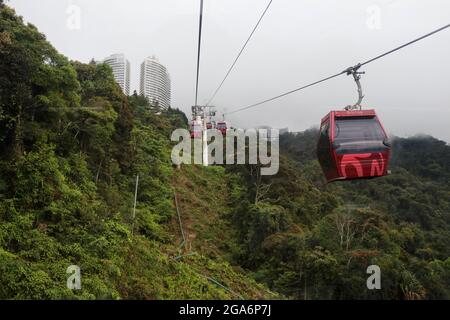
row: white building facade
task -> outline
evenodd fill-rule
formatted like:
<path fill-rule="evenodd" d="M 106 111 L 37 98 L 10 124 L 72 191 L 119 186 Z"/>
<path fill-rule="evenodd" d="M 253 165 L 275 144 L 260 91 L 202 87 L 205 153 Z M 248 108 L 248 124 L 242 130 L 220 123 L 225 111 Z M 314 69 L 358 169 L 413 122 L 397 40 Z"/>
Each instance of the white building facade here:
<path fill-rule="evenodd" d="M 153 56 L 145 59 L 141 66 L 140 90 L 140 94 L 148 98 L 149 102 L 153 105 L 157 105 L 163 109 L 167 109 L 171 104 L 171 83 L 170 76 L 165 66 L 164 66 Z"/>
<path fill-rule="evenodd" d="M 115 80 L 120 86 L 125 95 L 130 96 L 130 62 L 126 58 L 124 54 L 113 54 L 103 60 L 103 63 L 108 64 L 112 68 Z"/>

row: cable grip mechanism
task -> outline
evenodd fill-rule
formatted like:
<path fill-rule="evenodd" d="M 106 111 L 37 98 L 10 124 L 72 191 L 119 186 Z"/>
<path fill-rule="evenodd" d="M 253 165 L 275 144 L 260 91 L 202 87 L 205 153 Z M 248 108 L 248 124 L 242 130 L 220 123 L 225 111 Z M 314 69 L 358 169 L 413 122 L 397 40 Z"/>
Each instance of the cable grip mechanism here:
<path fill-rule="evenodd" d="M 361 64 L 357 64 L 356 66 L 350 67 L 344 71 L 347 75 L 352 75 L 357 86 L 358 95 L 358 99 L 356 103 L 353 105 L 349 105 L 344 109 L 347 110 L 361 110 L 362 108 L 361 104 L 364 97 L 360 80 L 362 74 L 365 74 L 365 72 L 358 71 L 361 66 Z"/>

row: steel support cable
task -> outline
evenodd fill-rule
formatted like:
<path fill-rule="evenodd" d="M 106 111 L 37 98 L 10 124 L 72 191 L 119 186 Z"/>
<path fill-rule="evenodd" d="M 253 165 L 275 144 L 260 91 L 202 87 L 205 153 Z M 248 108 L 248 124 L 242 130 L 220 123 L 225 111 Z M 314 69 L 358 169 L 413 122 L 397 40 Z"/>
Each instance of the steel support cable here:
<path fill-rule="evenodd" d="M 203 12 L 203 0 L 200 0 L 200 6 L 199 25 L 198 45 L 197 57 L 197 61 L 196 80 L 195 99 L 195 106 L 197 106 L 198 100 L 198 93 L 199 81 L 200 67 L 201 47 L 202 28 Z"/>
<path fill-rule="evenodd" d="M 178 203 L 177 195 L 178 194 L 174 193 L 174 199 L 177 215 L 182 237 L 182 241 L 180 245 L 179 246 L 180 248 L 186 244 L 186 240 L 185 235 L 181 218 L 181 216 Z"/>
<path fill-rule="evenodd" d="M 226 113 L 223 115 L 228 115 L 232 114 L 252 108 L 280 98 L 291 94 L 296 92 L 307 88 L 318 84 L 332 79 L 346 73 L 346 71 L 344 71 L 328 77 L 314 82 L 304 86 L 284 93 L 274 97 L 265 100 L 236 110 Z"/>
<path fill-rule="evenodd" d="M 444 26 L 429 33 L 411 41 L 382 54 L 379 55 L 362 63 L 360 63 L 341 72 L 323 79 L 314 82 L 296 89 L 287 92 L 254 104 L 240 108 L 230 112 L 223 114 L 228 115 L 232 114 L 249 109 L 253 108 L 266 103 L 280 98 L 310 87 L 326 81 L 330 80 L 343 74 L 349 75 L 357 71 L 361 67 L 381 58 L 386 56 L 406 47 L 431 36 L 446 29 L 450 27 L 450 23 Z"/>
<path fill-rule="evenodd" d="M 415 43 L 419 41 L 429 37 L 450 27 L 450 24 L 448 24 L 444 26 L 429 33 L 409 42 L 402 45 L 398 47 L 380 55 L 364 62 L 359 65 L 363 66 L 381 58 L 397 51 Z"/>
<path fill-rule="evenodd" d="M 208 101 L 206 105 L 208 106 L 211 103 L 218 93 L 227 79 L 242 54 L 250 40 L 260 24 L 266 13 L 271 5 L 273 0 L 270 0 L 253 29 L 252 30 L 249 36 L 240 50 L 238 54 L 229 68 L 223 79 L 219 85 L 216 89 L 212 96 Z"/>

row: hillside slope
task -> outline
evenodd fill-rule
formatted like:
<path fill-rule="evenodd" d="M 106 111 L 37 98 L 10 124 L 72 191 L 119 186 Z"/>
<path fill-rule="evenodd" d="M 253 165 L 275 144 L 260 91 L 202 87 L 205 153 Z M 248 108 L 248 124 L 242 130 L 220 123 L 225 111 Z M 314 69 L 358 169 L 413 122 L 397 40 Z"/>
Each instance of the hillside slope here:
<path fill-rule="evenodd" d="M 184 114 L 176 110 L 161 111 L 151 107 L 146 99 L 137 95 L 125 97 L 115 82 L 110 68 L 102 64 L 72 62 L 57 52 L 39 31 L 32 25 L 27 24 L 0 0 L 0 299 L 219 299 L 266 298 L 271 296 L 264 287 L 234 269 L 224 259 L 217 259 L 199 250 L 198 255 L 179 258 L 178 230 L 170 230 L 172 220 L 176 215 L 173 197 L 174 170 L 170 161 L 170 134 L 174 128 L 187 125 Z M 81 291 L 67 288 L 67 268 L 72 265 L 79 266 L 81 274 Z M 133 218 L 133 204 L 135 185 L 137 174 L 139 178 L 136 214 Z"/>
<path fill-rule="evenodd" d="M 445 157 L 450 151 L 449 145 L 430 137 L 394 138 L 394 152 L 391 176 L 371 180 L 326 184 L 315 156 L 316 130 L 299 133 L 283 135 L 280 142 L 282 153 L 280 171 L 276 176 L 258 178 L 258 166 L 242 166 L 208 167 L 184 166 L 175 175 L 174 186 L 179 195 L 184 218 L 188 252 L 196 251 L 225 260 L 257 281 L 265 284 L 274 292 L 298 299 L 449 299 L 450 254 L 450 188 L 448 180 L 438 178 L 435 173 L 438 167 L 442 176 L 448 175 L 448 164 Z M 370 291 L 366 288 L 367 267 L 374 264 L 381 267 L 383 290 Z M 256 188 L 268 191 L 257 196 Z M 427 150 L 432 157 L 422 151 Z"/>

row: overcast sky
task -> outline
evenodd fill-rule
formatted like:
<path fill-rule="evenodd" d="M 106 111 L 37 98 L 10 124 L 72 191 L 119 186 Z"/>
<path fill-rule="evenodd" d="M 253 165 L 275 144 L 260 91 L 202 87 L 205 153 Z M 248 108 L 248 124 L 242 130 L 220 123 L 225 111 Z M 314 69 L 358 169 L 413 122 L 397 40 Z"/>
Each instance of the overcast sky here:
<path fill-rule="evenodd" d="M 338 72 L 440 27 L 450 23 L 450 0 L 273 0 L 272 5 L 229 78 L 213 103 L 221 111 L 228 111 L 257 102 Z M 71 59 L 87 62 L 92 58 L 101 59 L 113 53 L 125 53 L 132 66 L 132 89 L 138 90 L 139 66 L 145 57 L 155 54 L 170 71 L 172 82 L 172 105 L 188 113 L 194 101 L 199 0 L 12 0 L 8 3 L 27 21 L 36 25 L 59 51 Z M 402 137 L 424 132 L 450 142 L 450 28 L 432 37 L 364 67 L 362 82 L 365 95 L 363 106 L 376 109 L 389 132 Z M 206 104 L 267 4 L 269 0 L 205 0 L 199 102 Z M 330 81 L 248 111 L 232 115 L 227 119 L 235 126 L 248 127 L 262 125 L 302 130 L 318 125 L 321 118 L 331 109 L 340 109 L 357 100 L 356 87 L 351 77 L 342 76 Z M 80 24 L 78 29 L 76 15 L 79 7 L 80 13 Z"/>

